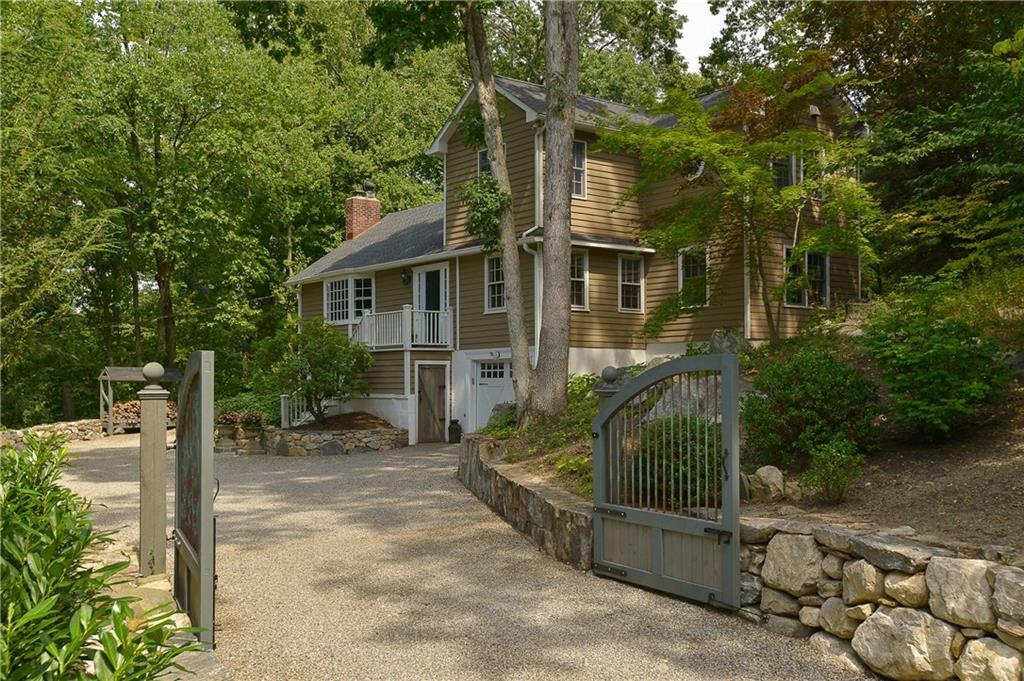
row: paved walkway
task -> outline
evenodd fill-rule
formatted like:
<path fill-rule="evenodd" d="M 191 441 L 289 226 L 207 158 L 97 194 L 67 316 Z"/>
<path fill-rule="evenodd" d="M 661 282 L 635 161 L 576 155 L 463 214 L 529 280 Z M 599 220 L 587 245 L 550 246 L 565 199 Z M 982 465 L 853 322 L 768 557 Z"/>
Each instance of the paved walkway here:
<path fill-rule="evenodd" d="M 419 446 L 385 454 L 300 458 L 217 456 L 216 473 L 223 487 L 217 500 L 219 589 L 217 594 L 218 654 L 239 680 L 331 679 L 852 679 L 826 663 L 805 643 L 774 635 L 737 617 L 572 570 L 542 554 L 465 490 L 454 476 L 456 449 Z M 75 446 L 79 454 L 68 476 L 69 485 L 105 505 L 95 512 L 99 526 L 119 527 L 128 542 L 137 538 L 137 437 L 121 436 Z"/>

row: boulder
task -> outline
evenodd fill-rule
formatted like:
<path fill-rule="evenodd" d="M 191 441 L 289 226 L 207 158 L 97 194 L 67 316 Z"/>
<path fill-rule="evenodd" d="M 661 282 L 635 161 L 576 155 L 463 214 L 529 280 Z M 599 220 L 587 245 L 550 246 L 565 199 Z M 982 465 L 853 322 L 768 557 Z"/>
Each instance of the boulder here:
<path fill-rule="evenodd" d="M 993 638 L 980 638 L 969 642 L 954 667 L 957 675 L 961 681 L 1019 681 L 1024 667 L 1024 654 L 1015 650 Z"/>
<path fill-rule="evenodd" d="M 819 628 L 819 622 L 820 608 L 818 607 L 805 606 L 800 608 L 798 615 L 798 618 L 801 624 L 811 628 Z"/>
<path fill-rule="evenodd" d="M 772 518 L 740 518 L 741 543 L 750 545 L 765 544 L 778 533 L 810 535 L 813 529 L 810 524 L 800 521 Z M 750 546 L 751 550 L 756 550 L 755 546 Z"/>
<path fill-rule="evenodd" d="M 1005 644 L 1019 651 L 1024 652 L 1024 637 L 1015 636 L 1002 629 L 996 628 L 995 633 L 999 640 Z"/>
<path fill-rule="evenodd" d="M 839 557 L 833 554 L 827 554 L 822 562 L 822 570 L 827 576 L 833 579 L 841 579 L 843 576 L 843 560 Z"/>
<path fill-rule="evenodd" d="M 769 630 L 775 633 L 794 638 L 806 638 L 812 634 L 813 630 L 803 624 L 796 619 L 770 614 L 763 615 L 763 625 Z"/>
<path fill-rule="evenodd" d="M 337 441 L 328 441 L 320 445 L 320 455 L 341 455 L 345 454 L 345 449 L 341 443 Z"/>
<path fill-rule="evenodd" d="M 1000 565 L 993 565 L 988 572 L 988 580 L 992 590 L 992 603 L 997 615 L 1000 620 L 1012 620 L 1024 627 L 1024 569 Z"/>
<path fill-rule="evenodd" d="M 792 616 L 796 616 L 800 609 L 799 604 L 795 598 L 786 593 L 771 588 L 765 587 L 761 591 L 760 609 L 764 612 L 777 615 Z"/>
<path fill-rule="evenodd" d="M 928 602 L 929 593 L 924 573 L 910 574 L 899 572 L 891 572 L 885 576 L 884 587 L 885 593 L 904 606 L 918 608 L 924 607 Z"/>
<path fill-rule="evenodd" d="M 847 555 L 852 553 L 851 541 L 862 533 L 848 528 L 836 526 L 823 525 L 814 527 L 813 534 L 818 543 L 830 550 L 840 552 Z"/>
<path fill-rule="evenodd" d="M 823 579 L 819 579 L 816 584 L 818 593 L 820 597 L 827 598 L 841 596 L 843 587 L 841 581 L 837 580 Z"/>
<path fill-rule="evenodd" d="M 809 644 L 849 671 L 858 674 L 864 674 L 868 671 L 855 653 L 850 643 L 824 632 L 817 632 L 810 637 Z"/>
<path fill-rule="evenodd" d="M 849 639 L 853 637 L 856 630 L 860 624 L 860 620 L 849 617 L 846 612 L 847 607 L 840 598 L 834 597 L 826 600 L 820 609 L 819 617 L 820 621 L 820 627 L 826 631 L 840 638 Z"/>
<path fill-rule="evenodd" d="M 916 573 L 924 570 L 933 556 L 944 555 L 949 556 L 949 552 L 942 549 L 922 545 L 895 537 L 885 537 L 877 535 L 860 535 L 850 538 L 850 546 L 852 553 L 862 557 L 872 564 L 887 571 L 900 571 L 908 573 Z"/>
<path fill-rule="evenodd" d="M 936 557 L 929 564 L 925 574 L 929 593 L 929 608 L 934 615 L 949 622 L 966 627 L 983 629 L 990 631 L 995 628 L 996 618 L 990 603 L 992 590 L 988 582 L 987 575 L 990 563 L 983 560 Z"/>
<path fill-rule="evenodd" d="M 769 543 L 765 561 L 762 571 L 762 578 L 765 584 L 797 596 L 809 594 L 817 590 L 817 583 L 822 574 L 821 565 L 824 556 L 812 536 L 804 535 L 776 534 Z"/>
<path fill-rule="evenodd" d="M 760 577 L 747 572 L 741 572 L 740 579 L 740 597 L 741 605 L 745 606 L 757 604 L 761 600 L 762 588 L 762 582 Z"/>
<path fill-rule="evenodd" d="M 815 594 L 809 595 L 798 597 L 798 603 L 802 606 L 806 606 L 819 607 L 823 604 L 824 600 L 823 598 Z"/>
<path fill-rule="evenodd" d="M 856 560 L 846 565 L 843 570 L 843 600 L 849 605 L 874 602 L 884 594 L 884 573 L 875 566 L 864 560 Z"/>
<path fill-rule="evenodd" d="M 774 501 L 784 498 L 785 494 L 785 480 L 781 471 L 777 468 L 773 466 L 763 466 L 755 471 L 754 476 L 760 480 L 763 493 L 767 498 Z"/>
<path fill-rule="evenodd" d="M 871 615 L 874 610 L 874 604 L 866 603 L 846 608 L 846 615 L 851 618 L 860 621 L 864 621 Z"/>
<path fill-rule="evenodd" d="M 853 638 L 852 647 L 864 662 L 877 673 L 899 680 L 916 681 L 944 681 L 954 675 L 954 661 L 952 649 L 957 631 L 955 627 L 932 616 L 925 612 L 908 608 L 880 608 L 858 627 Z"/>

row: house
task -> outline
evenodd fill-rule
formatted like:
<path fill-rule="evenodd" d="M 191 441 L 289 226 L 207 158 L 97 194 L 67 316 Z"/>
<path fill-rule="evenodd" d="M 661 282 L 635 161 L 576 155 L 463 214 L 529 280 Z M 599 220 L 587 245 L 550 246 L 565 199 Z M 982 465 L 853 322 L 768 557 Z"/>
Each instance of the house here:
<path fill-rule="evenodd" d="M 288 281 L 296 289 L 300 318 L 323 317 L 342 332 L 368 344 L 376 362 L 368 374 L 370 394 L 340 407 L 344 410 L 364 410 L 410 430 L 410 442 L 445 440 L 449 421 L 457 418 L 468 433 L 485 425 L 495 404 L 514 401 L 501 257 L 482 253 L 479 241 L 466 231 L 467 210 L 457 198 L 459 187 L 488 169 L 486 150 L 464 144 L 454 121 L 474 92 L 469 90 L 428 151 L 445 162 L 443 201 L 383 216 L 372 185 L 347 201 L 345 242 Z M 638 200 L 621 202 L 621 197 L 639 177 L 639 160 L 594 149 L 598 119 L 610 114 L 653 125 L 672 124 L 664 117 L 655 117 L 612 102 L 581 96 L 577 101 L 571 226 L 573 247 L 571 270 L 572 301 L 570 363 L 571 372 L 598 372 L 607 365 L 629 365 L 684 351 L 688 343 L 708 340 L 715 329 L 734 329 L 755 343 L 769 336 L 758 283 L 744 269 L 743 244 L 696 245 L 672 259 L 636 242 L 635 229 L 644 216 L 672 202 L 675 185 L 666 182 Z M 543 301 L 541 179 L 542 138 L 545 116 L 545 90 L 539 85 L 498 77 L 515 221 L 519 230 L 526 317 L 525 333 L 537 343 Z M 788 297 L 779 321 L 783 334 L 793 334 L 815 306 L 859 295 L 859 265 L 857 257 L 810 253 L 805 263 L 812 285 Z M 692 279 L 704 279 L 708 303 L 667 324 L 658 338 L 641 337 L 646 314 Z M 775 249 L 772 288 L 783 282 L 787 243 L 780 241 Z M 777 168 L 782 182 L 799 171 L 795 158 Z M 722 95 L 707 96 L 706 107 Z"/>

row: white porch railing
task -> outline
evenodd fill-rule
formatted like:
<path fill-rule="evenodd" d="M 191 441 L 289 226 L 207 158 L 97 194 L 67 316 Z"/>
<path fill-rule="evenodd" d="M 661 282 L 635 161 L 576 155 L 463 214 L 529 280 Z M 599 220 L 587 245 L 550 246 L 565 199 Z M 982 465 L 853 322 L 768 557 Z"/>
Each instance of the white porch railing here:
<path fill-rule="evenodd" d="M 437 311 L 431 310 L 414 310 L 411 305 L 405 305 L 400 311 L 369 313 L 362 316 L 359 323 L 352 327 L 352 338 L 364 343 L 372 350 L 424 348 L 447 348 L 451 346 L 452 334 L 452 314 L 450 310 Z"/>
<path fill-rule="evenodd" d="M 290 394 L 284 394 L 280 395 L 280 415 L 282 428 L 290 428 L 305 424 L 313 419 L 312 414 L 308 411 L 305 396 L 297 392 Z"/>

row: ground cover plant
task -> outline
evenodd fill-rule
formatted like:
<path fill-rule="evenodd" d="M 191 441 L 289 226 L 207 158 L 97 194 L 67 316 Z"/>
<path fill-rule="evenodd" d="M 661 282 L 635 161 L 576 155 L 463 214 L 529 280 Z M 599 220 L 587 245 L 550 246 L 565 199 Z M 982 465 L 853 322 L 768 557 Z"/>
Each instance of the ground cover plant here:
<path fill-rule="evenodd" d="M 28 437 L 25 450 L 5 449 L 0 453 L 0 514 L 3 524 L 0 548 L 0 578 L 4 602 L 0 616 L 0 677 L 14 681 L 25 679 L 155 679 L 170 668 L 182 669 L 175 658 L 197 645 L 172 639 L 181 630 L 174 626 L 169 612 L 135 615 L 130 606 L 131 598 L 110 598 L 104 591 L 127 562 L 94 569 L 84 566 L 87 549 L 110 540 L 108 534 L 97 532 L 90 521 L 90 502 L 60 485 L 60 473 L 67 460 L 67 452 L 55 439 Z"/>

